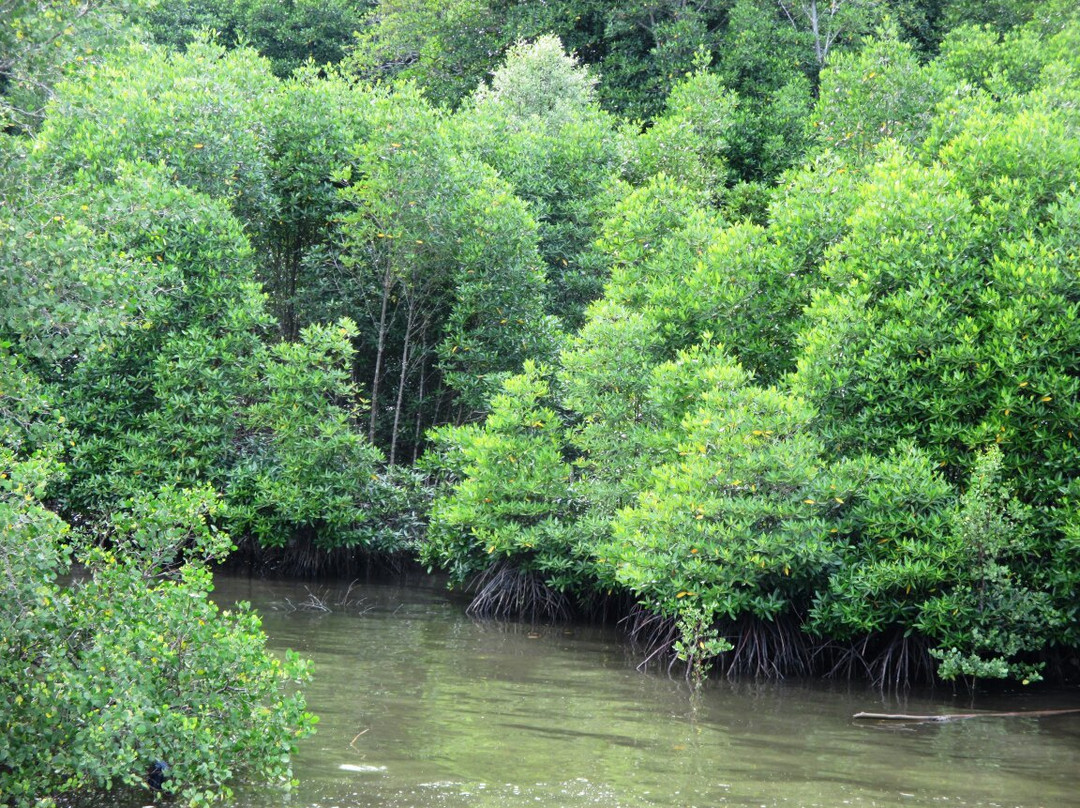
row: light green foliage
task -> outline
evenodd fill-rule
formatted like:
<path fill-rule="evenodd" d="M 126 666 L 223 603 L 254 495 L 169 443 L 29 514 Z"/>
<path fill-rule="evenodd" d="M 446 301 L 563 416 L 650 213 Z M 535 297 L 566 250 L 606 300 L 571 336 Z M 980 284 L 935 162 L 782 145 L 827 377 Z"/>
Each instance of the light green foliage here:
<path fill-rule="evenodd" d="M 1074 113 L 1039 105 L 1034 108 L 996 112 L 984 106 L 974 110 L 958 132 L 941 148 L 938 156 L 943 164 L 956 172 L 958 182 L 978 205 L 991 233 L 992 244 L 1008 237 L 1019 238 L 1039 224 L 1046 209 L 1071 189 L 1080 178 L 1080 118 Z"/>
<path fill-rule="evenodd" d="M 833 584 L 847 595 L 822 600 L 823 613 L 866 631 L 881 631 L 890 621 L 916 626 L 918 634 L 940 644 L 941 676 L 1031 676 L 1028 654 L 1073 635 L 1055 616 L 1070 603 L 1076 548 L 1063 534 L 1078 465 L 1074 432 L 1077 396 L 1072 323 L 1077 316 L 1071 228 L 1078 160 L 1071 106 L 1057 106 L 1068 85 L 1051 95 L 1041 89 L 996 100 L 980 91 L 964 107 L 942 104 L 924 149 L 938 161 L 922 166 L 893 145 L 876 152 L 877 161 L 854 192 L 858 203 L 846 220 L 846 236 L 829 249 L 824 274 L 834 290 L 817 295 L 807 315 L 812 326 L 801 336 L 803 350 L 792 386 L 822 408 L 822 430 L 837 453 L 884 452 L 911 438 L 957 487 L 974 475 L 956 523 L 867 565 L 848 562 Z M 1004 492 L 1014 492 L 1020 502 L 1036 507 L 1023 519 L 990 517 L 1004 508 Z M 1004 628 L 998 608 L 1016 610 L 1016 631 Z M 858 610 L 848 604 L 857 592 L 878 592 Z M 869 609 L 891 589 L 897 595 L 893 606 Z M 1001 446 L 1001 457 L 976 461 L 986 447 Z M 985 608 L 973 606 L 978 591 L 986 597 Z M 838 636 L 838 626 L 829 623 L 824 632 Z"/>
<path fill-rule="evenodd" d="M 0 466 L 6 470 L 0 486 L 0 564 L 3 582 L 0 681 L 2 739 L 0 743 L 0 790 L 18 805 L 83 787 L 141 786 L 153 760 L 165 760 L 171 769 L 164 787 L 191 805 L 208 804 L 231 794 L 228 784 L 238 773 L 284 784 L 290 776 L 289 757 L 298 739 L 310 733 L 314 723 L 299 694 L 285 695 L 286 684 L 307 678 L 308 665 L 290 653 L 284 661 L 267 653 L 257 617 L 245 608 L 222 612 L 207 599 L 211 584 L 206 561 L 221 558 L 231 545 L 209 522 L 219 505 L 208 490 L 167 490 L 130 501 L 107 528 L 108 545 L 75 544 L 85 577 L 69 584 L 58 583 L 57 575 L 69 573 L 71 547 L 67 526 L 22 490 L 32 486 L 40 491 L 47 468 L 15 459 L 6 448 Z"/>
<path fill-rule="evenodd" d="M 1050 505 L 1067 489 L 1076 446 L 1069 437 L 1075 395 L 1065 323 L 1075 316 L 1071 249 L 1061 242 L 1080 166 L 1070 113 L 1037 90 L 1030 96 L 1003 101 L 997 109 L 988 97 L 970 111 L 938 149 L 939 164 L 922 168 L 901 151 L 885 150 L 857 196 L 860 201 L 847 220 L 848 235 L 833 247 L 824 272 L 837 291 L 818 297 L 808 314 L 814 327 L 803 336 L 804 351 L 795 385 L 818 400 L 840 445 L 886 447 L 902 436 L 919 437 L 959 482 L 972 460 L 972 450 L 993 441 L 1006 445 L 1006 474 L 1024 501 Z"/>
<path fill-rule="evenodd" d="M 713 616 L 701 608 L 689 607 L 683 611 L 677 624 L 680 638 L 674 642 L 673 649 L 679 660 L 687 664 L 687 674 L 695 689 L 699 689 L 707 676 L 706 670 L 711 660 L 721 654 L 734 648 L 730 642 L 720 636 L 713 622 Z"/>
<path fill-rule="evenodd" d="M 927 455 L 911 444 L 901 444 L 881 458 L 861 454 L 836 464 L 834 475 L 845 483 L 836 486 L 826 504 L 836 510 L 832 529 L 842 556 L 829 578 L 828 585 L 817 588 L 809 625 L 820 634 L 839 640 L 889 637 L 898 626 L 902 634 L 910 634 L 919 616 L 919 603 L 934 596 L 951 577 L 945 562 L 948 555 L 944 542 L 949 532 L 953 492 Z"/>
<path fill-rule="evenodd" d="M 942 70 L 934 64 L 921 65 L 911 45 L 899 40 L 895 29 L 884 29 L 861 51 L 836 57 L 822 74 L 814 124 L 818 136 L 826 146 L 849 153 L 854 164 L 872 158 L 874 145 L 890 138 L 911 147 L 921 142 L 931 124 L 935 104 L 944 93 Z"/>
<path fill-rule="evenodd" d="M 649 279 L 640 271 L 667 236 L 684 228 L 687 220 L 696 214 L 702 200 L 693 190 L 664 174 L 651 179 L 641 187 L 622 197 L 603 222 L 598 248 L 607 255 L 612 267 L 611 291 L 620 299 L 638 301 L 636 287 Z M 631 273 L 623 278 L 621 273 Z"/>
<path fill-rule="evenodd" d="M 766 229 L 750 223 L 726 225 L 718 215 L 692 207 L 695 194 L 662 176 L 626 197 L 607 220 L 599 246 L 608 253 L 612 268 L 607 297 L 646 313 L 662 336 L 668 356 L 699 341 L 703 334 L 710 333 L 763 382 L 774 381 L 792 367 L 795 335 L 801 309 L 808 301 L 808 276 L 795 270 L 789 252 L 773 243 Z"/>
<path fill-rule="evenodd" d="M 949 29 L 966 24 L 986 25 L 1000 31 L 1007 31 L 1030 21 L 1040 26 L 1048 26 L 1075 12 L 1075 6 L 1067 0 L 947 0 L 943 9 L 944 26 Z"/>
<path fill-rule="evenodd" d="M 999 32 L 989 27 L 963 26 L 950 31 L 942 43 L 938 64 L 947 71 L 951 80 L 991 93 L 1012 94 L 1029 91 L 1035 86 L 1040 71 L 1045 65 L 1041 58 L 1031 58 L 1042 50 L 1037 33 L 1029 28 L 1018 29 L 1002 37 Z"/>
<path fill-rule="evenodd" d="M 695 334 L 711 333 L 713 337 L 730 348 L 733 355 L 763 383 L 774 382 L 793 366 L 794 343 L 801 310 L 808 300 L 807 278 L 794 272 L 788 254 L 773 242 L 764 228 L 751 224 L 738 224 L 722 229 L 710 240 L 700 257 L 685 274 L 680 306 L 669 310 L 688 320 L 687 330 Z"/>
<path fill-rule="evenodd" d="M 925 169 L 910 164 L 903 152 L 892 152 L 859 189 L 860 203 L 849 218 L 849 234 L 832 249 L 824 271 L 837 291 L 817 296 L 808 311 L 809 327 L 801 336 L 802 351 L 793 388 L 816 401 L 822 409 L 824 431 L 842 454 L 863 447 L 885 450 L 917 429 L 937 435 L 941 461 L 955 464 L 962 423 L 986 407 L 977 396 L 941 401 L 952 390 L 968 389 L 966 379 L 980 370 L 965 362 L 964 347 L 974 326 L 962 304 L 970 299 L 976 232 L 971 205 L 966 196 L 952 189 L 952 177 L 939 169 Z M 941 370 L 930 371 L 931 362 L 940 363 Z M 952 382 L 942 384 L 943 370 Z M 897 361 L 901 353 L 914 359 Z"/>
<path fill-rule="evenodd" d="M 268 157 L 269 137 L 263 110 L 276 85 L 267 63 L 249 49 L 227 51 L 218 44 L 199 40 L 184 54 L 171 53 L 161 48 L 137 45 L 118 51 L 83 79 L 61 86 L 34 148 L 69 178 L 83 171 L 98 182 L 113 179 L 121 162 L 164 162 L 174 180 L 215 198 L 230 200 L 235 210 L 255 231 L 264 226 L 274 207 L 270 193 Z"/>
<path fill-rule="evenodd" d="M 102 52 L 130 39 L 133 33 L 123 17 L 133 4 L 124 0 L 85 0 L 76 4 L 65 0 L 3 0 L 0 4 L 0 130 L 32 131 L 40 124 L 55 85 L 67 74 L 80 72 L 98 63 Z"/>
<path fill-rule="evenodd" d="M 793 609 L 820 580 L 837 557 L 837 545 L 828 530 L 828 516 L 836 507 L 821 469 L 823 450 L 807 427 L 815 413 L 803 403 L 776 390 L 752 387 L 748 376 L 717 348 L 709 347 L 683 354 L 668 368 L 657 369 L 655 397 L 667 392 L 662 385 L 683 384 L 680 375 L 696 376 L 695 394 L 678 396 L 688 410 L 680 425 L 676 456 L 656 466 L 634 505 L 619 512 L 613 524 L 611 542 L 598 548 L 613 581 L 631 590 L 651 611 L 676 616 L 692 605 L 706 614 L 710 623 L 722 618 L 732 621 L 748 613 L 769 621 Z"/>
<path fill-rule="evenodd" d="M 523 373 L 507 380 L 501 392 L 491 400 L 491 410 L 483 426 L 443 427 L 432 434 L 434 450 L 442 455 L 442 473 L 458 485 L 434 500 L 431 515 L 431 527 L 421 558 L 448 570 L 456 583 L 464 583 L 473 575 L 508 557 L 522 570 L 540 572 L 555 588 L 564 589 L 581 584 L 581 567 L 587 564 L 587 556 L 574 551 L 572 525 L 577 510 L 573 504 L 572 469 L 563 457 L 564 436 L 561 421 L 547 403 L 550 395 L 548 378 L 543 369 L 528 363 Z"/>
<path fill-rule="evenodd" d="M 494 113 L 520 123 L 535 116 L 541 119 L 545 127 L 557 131 L 560 127 L 590 111 L 597 81 L 588 71 L 580 66 L 577 59 L 565 52 L 559 38 L 548 35 L 531 43 L 520 41 L 508 50 L 504 64 L 494 72 L 490 84 L 481 84 L 473 101 L 479 106 L 486 106 Z"/>
<path fill-rule="evenodd" d="M 651 456 L 664 443 L 657 407 L 646 399 L 651 367 L 658 361 L 659 342 L 650 321 L 613 303 L 601 302 L 591 306 L 585 328 L 559 357 L 558 396 L 552 394 L 550 374 L 527 364 L 525 373 L 507 381 L 501 394 L 490 400 L 491 411 L 484 423 L 434 431 L 432 458 L 425 462 L 439 472 L 443 485 L 431 511 L 430 528 L 422 557 L 449 570 L 458 584 L 483 571 L 497 586 L 499 570 L 509 568 L 538 578 L 544 586 L 510 598 L 488 597 L 499 612 L 538 613 L 548 590 L 586 597 L 594 584 L 593 555 L 596 538 L 606 535 L 613 512 L 633 495 L 636 483 L 648 469 Z M 554 407 L 572 410 L 573 425 Z"/>
<path fill-rule="evenodd" d="M 582 455 L 577 464 L 587 471 L 581 487 L 593 510 L 607 519 L 632 496 L 659 452 L 663 452 L 669 442 L 663 432 L 656 408 L 648 396 L 652 368 L 665 358 L 664 344 L 654 321 L 644 314 L 608 300 L 602 300 L 590 307 L 588 320 L 560 356 L 559 382 L 564 404 L 574 415 L 576 423 L 572 435 L 573 445 Z"/>
<path fill-rule="evenodd" d="M 130 256 L 113 254 L 108 261 L 102 261 L 97 248 L 98 237 L 82 209 L 84 202 L 76 190 L 60 184 L 55 177 L 45 173 L 46 184 L 40 184 L 43 175 L 16 161 L 5 174 L 9 185 L 1 191 L 4 204 L 0 208 L 0 258 L 5 268 L 5 294 L 0 297 L 0 339 L 10 340 L 11 348 L 50 379 L 59 374 L 70 357 L 89 344 L 98 345 L 141 319 L 143 311 L 154 306 L 155 278 L 146 276 Z"/>
<path fill-rule="evenodd" d="M 171 766 L 166 790 L 180 794 L 188 805 L 203 805 L 230 795 L 228 782 L 240 774 L 283 784 L 289 781 L 289 756 L 298 740 L 311 732 L 315 719 L 304 711 L 303 696 L 285 691 L 308 676 L 308 665 L 290 653 L 283 661 L 267 653 L 257 617 L 244 607 L 221 613 L 207 598 L 212 587 L 208 564 L 222 559 L 233 548 L 229 537 L 215 526 L 222 504 L 210 488 L 144 490 L 128 501 L 113 503 L 111 517 L 96 524 L 91 533 L 76 533 L 42 502 L 67 471 L 57 458 L 72 435 L 45 391 L 4 352 L 0 366 L 0 694 L 0 791 L 8 802 L 20 806 L 85 787 L 143 786 L 152 761 L 163 760 Z"/>
<path fill-rule="evenodd" d="M 847 234 L 849 218 L 857 203 L 855 191 L 862 177 L 861 172 L 851 166 L 837 152 L 827 151 L 784 175 L 773 195 L 769 209 L 769 234 L 779 248 L 787 253 L 797 273 L 816 272 L 823 262 L 827 251 Z"/>
<path fill-rule="evenodd" d="M 725 157 L 744 99 L 690 91 L 717 84 L 705 71 L 686 79 L 686 98 L 727 99 L 729 116 L 710 118 L 709 103 L 672 107 L 636 145 L 684 133 L 697 167 L 685 172 L 670 139 L 652 153 L 678 175 L 644 172 L 612 209 L 595 247 L 612 272 L 604 293 L 558 359 L 551 394 L 562 420 L 562 453 L 571 463 L 576 518 L 567 545 L 591 553 L 595 566 L 581 568 L 581 588 L 630 593 L 647 611 L 671 620 L 669 636 L 694 669 L 693 642 L 737 631 L 740 640 L 722 662 L 770 673 L 835 665 L 896 683 L 915 676 L 1032 678 L 1047 648 L 1075 646 L 1078 387 L 1075 270 L 1078 226 L 1075 25 L 1057 19 L 999 36 L 971 28 L 947 38 L 941 59 L 925 65 L 888 30 L 855 55 L 830 57 L 817 112 L 828 149 L 784 175 L 761 222 L 729 224 L 703 206 L 701 148 L 714 143 Z M 690 125 L 698 115 L 723 126 L 704 139 Z M 451 484 L 467 487 L 472 472 L 459 469 Z"/>
<path fill-rule="evenodd" d="M 664 112 L 644 133 L 629 144 L 632 149 L 625 172 L 628 180 L 636 186 L 659 174 L 665 174 L 686 187 L 692 188 L 715 203 L 721 199 L 729 177 L 725 156 L 729 146 L 728 140 L 739 102 L 738 97 L 725 89 L 720 77 L 699 68 L 676 85 L 668 96 Z"/>

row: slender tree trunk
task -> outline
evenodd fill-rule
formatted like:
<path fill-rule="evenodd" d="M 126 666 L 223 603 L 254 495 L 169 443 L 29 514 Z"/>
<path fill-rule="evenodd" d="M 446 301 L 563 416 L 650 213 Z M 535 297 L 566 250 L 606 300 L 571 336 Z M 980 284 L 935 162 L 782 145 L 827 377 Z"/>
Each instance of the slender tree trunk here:
<path fill-rule="evenodd" d="M 374 443 L 378 411 L 378 396 L 384 358 L 387 329 L 388 304 L 392 285 L 392 274 L 388 265 L 383 277 L 381 306 L 378 331 L 375 367 L 371 387 L 371 398 L 369 424 L 369 441 Z"/>
<path fill-rule="evenodd" d="M 418 450 L 422 433 L 423 406 L 424 404 L 427 369 L 426 364 L 422 364 L 420 371 L 420 376 L 414 434 L 412 453 L 412 462 L 415 466 L 418 458 Z M 421 358 L 426 357 L 427 353 L 426 341 L 422 346 Z"/>
<path fill-rule="evenodd" d="M 822 48 L 817 5 L 816 0 L 811 0 L 808 11 L 812 32 L 814 37 L 815 57 L 820 68 L 824 63 L 824 54 Z"/>
<path fill-rule="evenodd" d="M 389 462 L 391 466 L 395 463 L 402 408 L 405 386 L 409 370 L 411 342 L 415 323 L 415 302 L 410 295 L 407 312 L 406 325 L 402 353 L 396 401 L 394 409 L 394 414 L 389 455 Z"/>
<path fill-rule="evenodd" d="M 295 341 L 298 334 L 295 299 L 298 279 L 302 238 L 299 234 L 294 233 L 288 244 L 285 260 L 285 270 L 286 274 L 284 307 L 283 316 L 283 328 L 286 341 Z"/>

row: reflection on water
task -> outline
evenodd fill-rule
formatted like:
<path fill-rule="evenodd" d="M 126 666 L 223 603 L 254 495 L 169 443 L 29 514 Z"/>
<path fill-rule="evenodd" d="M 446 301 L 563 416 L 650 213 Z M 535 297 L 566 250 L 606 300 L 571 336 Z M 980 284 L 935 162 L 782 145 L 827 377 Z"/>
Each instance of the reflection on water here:
<path fill-rule="evenodd" d="M 1037 719 L 989 718 L 940 724 L 888 725 L 851 721 L 857 710 L 930 713 L 950 709 L 1027 709 L 1080 707 L 1079 691 L 952 700 L 948 693 L 894 699 L 860 686 L 784 683 L 710 683 L 695 704 L 682 680 L 640 673 L 617 633 L 592 627 L 507 624 L 469 621 L 460 604 L 438 589 L 368 586 L 353 588 L 349 606 L 333 606 L 345 590 L 320 590 L 332 614 L 283 609 L 308 598 L 303 586 L 236 578 L 218 579 L 218 602 L 249 600 L 262 614 L 274 647 L 291 647 L 316 661 L 315 680 L 307 686 L 309 707 L 321 717 L 318 733 L 304 743 L 294 762 L 300 785 L 290 796 L 265 788 L 238 786 L 237 808 L 359 808 L 488 808 L 497 806 L 671 808 L 718 806 L 976 806 L 1022 808 L 1080 806 L 1080 715 Z"/>

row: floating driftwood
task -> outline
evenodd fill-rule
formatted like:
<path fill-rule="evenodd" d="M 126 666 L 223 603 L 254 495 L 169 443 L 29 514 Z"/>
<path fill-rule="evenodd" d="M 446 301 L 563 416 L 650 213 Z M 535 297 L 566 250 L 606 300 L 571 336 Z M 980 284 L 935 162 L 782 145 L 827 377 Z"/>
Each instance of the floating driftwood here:
<path fill-rule="evenodd" d="M 1080 713 L 1080 708 L 1069 708 L 1069 709 L 999 712 L 990 711 L 974 713 L 961 713 L 926 715 L 861 712 L 854 714 L 853 719 L 860 719 L 912 722 L 944 722 L 956 720 L 991 717 L 1038 717 Z"/>

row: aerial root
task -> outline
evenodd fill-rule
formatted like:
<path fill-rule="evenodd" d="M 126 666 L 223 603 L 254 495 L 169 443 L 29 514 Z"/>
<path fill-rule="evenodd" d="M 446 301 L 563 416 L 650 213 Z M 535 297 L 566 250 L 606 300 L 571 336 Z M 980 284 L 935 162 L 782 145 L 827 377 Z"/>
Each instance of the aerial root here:
<path fill-rule="evenodd" d="M 899 689 L 914 683 L 933 682 L 935 669 L 927 640 L 897 632 L 866 637 L 847 645 L 814 637 L 806 632 L 798 615 L 787 615 L 769 621 L 749 615 L 716 624 L 713 628 L 734 647 L 718 655 L 713 662 L 713 668 L 730 678 L 746 676 L 764 679 L 823 675 L 827 677 L 871 680 L 879 688 Z M 638 668 L 643 670 L 655 664 L 665 666 L 669 672 L 680 664 L 673 647 L 680 635 L 676 620 L 650 611 L 636 604 L 620 623 L 640 652 Z"/>
<path fill-rule="evenodd" d="M 877 687 L 884 689 L 900 689 L 919 683 L 932 683 L 935 679 L 934 661 L 929 652 L 930 644 L 928 640 L 915 636 L 906 636 L 898 630 L 889 634 L 868 636 L 847 646 L 831 643 L 822 648 L 832 661 L 832 665 L 824 674 L 831 678 L 868 679 Z"/>
<path fill-rule="evenodd" d="M 772 621 L 750 616 L 741 618 L 728 626 L 720 626 L 720 633 L 734 645 L 734 649 L 719 656 L 718 664 L 728 677 L 747 675 L 762 678 L 783 678 L 787 676 L 806 676 L 813 672 L 814 656 L 811 637 L 802 630 L 800 621 L 792 617 L 779 617 Z"/>
<path fill-rule="evenodd" d="M 477 592 L 467 609 L 467 614 L 474 617 L 494 618 L 520 617 L 535 621 L 553 621 L 569 619 L 573 611 L 571 601 L 565 594 L 550 587 L 539 573 L 520 570 L 505 562 L 499 562 L 481 573 L 470 585 Z"/>
<path fill-rule="evenodd" d="M 653 662 L 665 661 L 669 673 L 678 661 L 672 648 L 679 635 L 676 621 L 672 618 L 656 614 L 637 604 L 631 608 L 629 614 L 620 621 L 620 625 L 626 630 L 632 644 L 636 647 L 643 649 L 644 656 L 638 666 L 638 670 L 646 670 Z"/>

